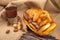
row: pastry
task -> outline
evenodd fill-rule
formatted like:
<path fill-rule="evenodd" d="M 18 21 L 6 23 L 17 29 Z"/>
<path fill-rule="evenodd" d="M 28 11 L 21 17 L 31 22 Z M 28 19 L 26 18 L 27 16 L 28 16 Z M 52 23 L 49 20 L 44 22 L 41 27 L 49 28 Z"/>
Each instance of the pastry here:
<path fill-rule="evenodd" d="M 54 21 L 51 17 L 48 11 L 42 10 L 38 8 L 29 8 L 31 9 L 27 9 L 24 14 L 23 17 L 25 24 L 35 33 L 39 35 L 47 35 L 51 33 L 53 33 L 51 32 L 55 29 L 56 25 Z"/>

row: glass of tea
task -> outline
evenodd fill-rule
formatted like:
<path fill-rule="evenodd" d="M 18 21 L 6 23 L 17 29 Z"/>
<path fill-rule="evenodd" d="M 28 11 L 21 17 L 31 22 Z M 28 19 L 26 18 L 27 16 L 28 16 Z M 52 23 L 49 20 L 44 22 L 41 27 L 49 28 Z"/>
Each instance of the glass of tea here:
<path fill-rule="evenodd" d="M 9 18 L 13 18 L 17 16 L 17 7 L 13 6 L 11 6 L 6 8 L 5 7 L 6 12 L 6 16 Z"/>

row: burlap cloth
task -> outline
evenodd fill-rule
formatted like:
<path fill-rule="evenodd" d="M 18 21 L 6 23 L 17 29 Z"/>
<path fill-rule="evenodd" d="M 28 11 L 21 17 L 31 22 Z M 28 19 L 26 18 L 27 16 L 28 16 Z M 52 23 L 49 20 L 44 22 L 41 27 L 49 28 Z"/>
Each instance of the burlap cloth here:
<path fill-rule="evenodd" d="M 0 40 L 17 40 L 22 37 L 21 36 L 25 33 L 21 31 L 18 31 L 18 32 L 13 32 L 13 27 L 11 27 L 9 26 L 8 28 L 6 22 L 0 18 Z M 39 1 L 35 1 L 35 0 L 32 1 L 37 3 L 38 6 L 39 5 L 39 7 L 41 7 L 43 9 L 45 8 L 46 10 L 48 10 L 49 12 L 51 12 L 50 14 L 51 14 L 52 17 L 53 17 L 54 20 L 54 19 L 57 25 L 57 26 L 54 32 L 51 35 L 57 38 L 57 39 L 60 39 L 60 12 L 55 12 L 57 10 L 55 9 L 55 11 L 53 10 L 52 11 L 54 11 L 54 12 L 51 12 L 51 9 L 54 9 L 55 7 L 50 9 L 50 10 L 48 5 L 49 5 L 48 3 L 51 3 L 49 2 L 47 3 L 47 5 L 45 6 L 46 0 L 39 0 Z M 24 1 L 24 0 L 17 0 L 16 2 L 15 0 L 0 0 L 0 5 L 4 4 L 3 5 L 7 5 L 6 7 L 13 6 L 13 5 L 18 7 L 18 12 L 19 14 L 22 14 L 20 13 L 20 9 L 22 9 L 20 7 L 22 3 L 26 2 L 27 0 Z M 3 6 L 0 6 L 0 16 L 5 10 Z M 7 30 L 10 29 L 10 33 L 8 34 L 5 33 L 7 29 Z M 22 8 L 24 8 L 23 6 Z M 57 1 L 58 4 L 58 1 Z M 51 6 L 51 5 L 50 5 Z M 45 6 L 45 7 L 44 6 Z M 48 7 L 47 7 L 48 6 Z M 20 8 L 20 9 L 19 9 Z M 58 10 L 58 9 L 57 9 Z"/>

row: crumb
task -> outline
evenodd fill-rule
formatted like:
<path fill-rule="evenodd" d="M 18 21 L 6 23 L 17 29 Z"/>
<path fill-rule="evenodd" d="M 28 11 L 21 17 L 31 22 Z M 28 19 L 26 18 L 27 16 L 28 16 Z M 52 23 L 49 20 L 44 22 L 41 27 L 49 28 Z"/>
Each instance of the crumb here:
<path fill-rule="evenodd" d="M 8 30 L 7 29 L 6 34 L 10 33 L 10 30 Z"/>

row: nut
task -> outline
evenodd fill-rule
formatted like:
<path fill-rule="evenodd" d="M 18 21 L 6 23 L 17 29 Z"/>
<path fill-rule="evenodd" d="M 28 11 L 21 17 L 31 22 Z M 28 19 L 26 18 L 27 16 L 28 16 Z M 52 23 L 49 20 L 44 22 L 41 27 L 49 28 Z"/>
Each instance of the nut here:
<path fill-rule="evenodd" d="M 7 30 L 6 33 L 7 34 L 11 31 L 9 30 Z"/>
<path fill-rule="evenodd" d="M 13 24 L 13 27 L 16 27 L 17 25 L 18 24 Z"/>
<path fill-rule="evenodd" d="M 15 29 L 12 31 L 17 32 L 18 32 L 18 29 Z"/>
<path fill-rule="evenodd" d="M 18 27 L 14 27 L 14 29 L 18 29 Z"/>
<path fill-rule="evenodd" d="M 17 24 L 13 24 L 14 29 L 18 29 Z"/>
<path fill-rule="evenodd" d="M 18 29 L 21 29 L 21 23 L 19 21 L 17 27 L 18 25 Z"/>

